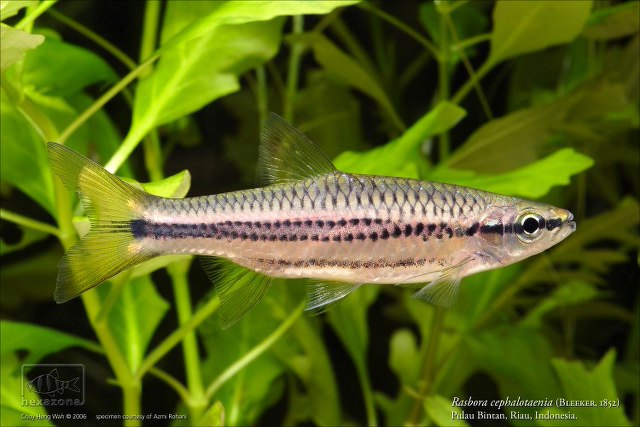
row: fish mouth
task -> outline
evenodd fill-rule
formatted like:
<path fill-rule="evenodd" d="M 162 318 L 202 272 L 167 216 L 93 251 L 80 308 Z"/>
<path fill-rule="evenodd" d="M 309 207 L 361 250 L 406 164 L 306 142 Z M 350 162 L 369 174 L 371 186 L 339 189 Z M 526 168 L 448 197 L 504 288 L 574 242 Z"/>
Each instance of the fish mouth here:
<path fill-rule="evenodd" d="M 574 232 L 576 229 L 576 223 L 573 221 L 574 217 L 574 216 L 570 211 L 566 220 L 566 224 L 568 225 L 571 230 L 571 232 Z"/>

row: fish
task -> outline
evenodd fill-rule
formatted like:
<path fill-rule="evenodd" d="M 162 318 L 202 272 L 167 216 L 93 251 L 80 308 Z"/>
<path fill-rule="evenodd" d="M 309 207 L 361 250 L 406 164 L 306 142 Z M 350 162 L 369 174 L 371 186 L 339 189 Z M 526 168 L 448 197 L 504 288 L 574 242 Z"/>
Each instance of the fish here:
<path fill-rule="evenodd" d="M 68 381 L 60 380 L 57 369 L 53 369 L 51 372 L 40 375 L 27 383 L 27 389 L 35 392 L 53 397 L 57 394 L 62 395 L 66 389 L 77 392 L 81 392 L 77 385 L 79 377 L 74 378 Z"/>
<path fill-rule="evenodd" d="M 261 131 L 259 159 L 263 187 L 206 196 L 175 199 L 152 195 L 123 181 L 97 164 L 63 145 L 48 143 L 48 151 L 52 170 L 69 190 L 78 191 L 90 223 L 90 231 L 61 258 L 54 297 L 57 303 L 63 303 L 108 280 L 122 271 L 158 256 L 180 254 L 198 255 L 220 299 L 219 311 L 223 328 L 232 325 L 265 296 L 274 278 L 308 279 L 307 310 L 321 311 L 341 300 L 364 284 L 423 285 L 414 297 L 449 308 L 456 299 L 461 279 L 472 274 L 506 266 L 539 253 L 562 241 L 577 229 L 570 211 L 550 205 L 450 184 L 395 177 L 353 174 L 340 171 L 312 141 L 276 114 L 270 113 Z"/>

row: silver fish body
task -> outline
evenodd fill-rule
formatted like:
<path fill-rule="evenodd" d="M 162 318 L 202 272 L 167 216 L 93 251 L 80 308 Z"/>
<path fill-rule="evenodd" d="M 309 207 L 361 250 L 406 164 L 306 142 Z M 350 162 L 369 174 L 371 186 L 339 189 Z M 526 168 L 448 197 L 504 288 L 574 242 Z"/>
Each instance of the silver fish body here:
<path fill-rule="evenodd" d="M 315 179 L 217 195 L 177 200 L 150 199 L 143 218 L 133 224 L 133 234 L 144 248 L 162 254 L 194 254 L 224 257 L 240 265 L 273 277 L 318 279 L 349 282 L 391 284 L 428 282 L 436 278 L 445 269 L 460 265 L 460 277 L 512 263 L 543 250 L 573 231 L 570 212 L 548 206 L 458 186 L 398 178 L 356 175 L 335 172 Z M 542 226 L 549 234 L 548 244 L 524 243 L 517 237 L 525 232 L 518 220 L 523 212 L 546 212 Z"/>
<path fill-rule="evenodd" d="M 53 143 L 48 144 L 52 168 L 70 190 L 79 189 L 92 230 L 61 259 L 55 297 L 57 302 L 64 302 L 105 281 L 121 271 L 157 256 L 172 254 L 195 254 L 204 256 L 204 265 L 222 299 L 220 308 L 225 326 L 232 324 L 264 295 L 272 278 L 311 278 L 308 308 L 319 309 L 341 299 L 365 283 L 390 284 L 429 283 L 415 295 L 432 303 L 448 306 L 454 301 L 461 278 L 474 273 L 508 265 L 547 249 L 564 239 L 576 229 L 572 214 L 566 210 L 543 204 L 454 185 L 400 178 L 349 174 L 339 171 L 312 142 L 277 116 L 271 115 L 263 130 L 259 156 L 266 187 L 209 196 L 177 199 L 153 196 L 131 186 L 73 151 Z"/>

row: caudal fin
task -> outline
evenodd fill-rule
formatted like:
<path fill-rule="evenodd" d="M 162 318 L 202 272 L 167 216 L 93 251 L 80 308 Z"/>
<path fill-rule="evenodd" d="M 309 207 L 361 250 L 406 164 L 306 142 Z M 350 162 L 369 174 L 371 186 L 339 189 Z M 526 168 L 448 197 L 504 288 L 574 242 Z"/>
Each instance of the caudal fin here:
<path fill-rule="evenodd" d="M 54 296 L 56 303 L 63 303 L 100 284 L 124 270 L 151 258 L 153 254 L 145 251 L 133 236 L 131 225 L 133 220 L 141 217 L 145 199 L 151 196 L 116 177 L 97 164 L 68 148 L 56 143 L 48 143 L 48 150 L 52 170 L 69 190 L 78 192 L 91 225 L 89 233 L 85 236 L 64 255 L 59 264 L 59 272 Z"/>

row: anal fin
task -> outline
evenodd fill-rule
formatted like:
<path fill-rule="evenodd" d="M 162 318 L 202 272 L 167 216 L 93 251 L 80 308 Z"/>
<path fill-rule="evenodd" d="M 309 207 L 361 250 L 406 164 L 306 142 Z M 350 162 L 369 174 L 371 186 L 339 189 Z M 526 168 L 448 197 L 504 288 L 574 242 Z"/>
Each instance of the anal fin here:
<path fill-rule="evenodd" d="M 201 264 L 215 288 L 216 293 L 220 299 L 219 312 L 221 327 L 225 329 L 231 326 L 241 318 L 262 299 L 271 286 L 271 281 L 270 277 L 238 265 L 224 259 L 213 257 L 200 257 Z"/>
<path fill-rule="evenodd" d="M 358 283 L 354 284 L 352 283 L 336 282 L 327 281 L 325 282 L 313 282 L 308 285 L 307 292 L 307 303 L 305 311 L 310 311 L 316 315 L 325 311 L 333 305 L 337 303 L 360 287 L 362 284 Z"/>

